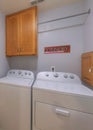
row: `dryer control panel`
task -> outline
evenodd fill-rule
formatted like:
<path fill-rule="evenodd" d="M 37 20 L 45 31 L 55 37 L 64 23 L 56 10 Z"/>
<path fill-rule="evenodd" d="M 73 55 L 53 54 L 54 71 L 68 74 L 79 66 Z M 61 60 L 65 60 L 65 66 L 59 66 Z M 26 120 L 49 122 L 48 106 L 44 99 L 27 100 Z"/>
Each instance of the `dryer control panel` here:
<path fill-rule="evenodd" d="M 80 79 L 77 75 L 72 73 L 58 72 L 40 72 L 39 74 L 38 72 L 37 79 L 46 80 L 56 81 L 66 83 L 77 83 L 81 84 L 81 80 Z"/>

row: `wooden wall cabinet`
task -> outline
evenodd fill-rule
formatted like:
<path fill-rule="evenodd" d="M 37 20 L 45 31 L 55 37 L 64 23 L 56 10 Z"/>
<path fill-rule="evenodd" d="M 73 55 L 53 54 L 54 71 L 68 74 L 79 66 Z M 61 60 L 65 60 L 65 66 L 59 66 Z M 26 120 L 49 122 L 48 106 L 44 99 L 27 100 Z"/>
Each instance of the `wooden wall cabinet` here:
<path fill-rule="evenodd" d="M 34 7 L 27 9 L 11 15 L 6 16 L 6 55 L 9 56 L 27 55 L 36 55 L 37 53 L 37 7 Z"/>
<path fill-rule="evenodd" d="M 87 53 L 83 53 L 82 56 L 82 80 L 88 84 L 92 86 L 93 86 L 93 52 L 89 52 Z"/>

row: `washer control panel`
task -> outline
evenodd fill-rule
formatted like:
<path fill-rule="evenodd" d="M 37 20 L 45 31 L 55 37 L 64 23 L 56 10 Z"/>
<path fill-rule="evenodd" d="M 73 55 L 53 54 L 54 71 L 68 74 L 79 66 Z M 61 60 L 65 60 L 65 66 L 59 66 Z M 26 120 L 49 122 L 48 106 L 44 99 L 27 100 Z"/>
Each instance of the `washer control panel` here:
<path fill-rule="evenodd" d="M 31 78 L 30 79 L 34 78 L 34 75 L 32 71 L 24 70 L 19 70 L 13 69 L 8 71 L 7 76 L 13 77 L 24 78 L 29 78 L 27 79 Z"/>
<path fill-rule="evenodd" d="M 80 79 L 77 75 L 72 73 L 58 72 L 40 72 L 39 74 L 38 72 L 37 79 L 45 80 L 56 81 L 57 81 L 65 83 L 80 83 L 81 85 L 81 80 Z"/>

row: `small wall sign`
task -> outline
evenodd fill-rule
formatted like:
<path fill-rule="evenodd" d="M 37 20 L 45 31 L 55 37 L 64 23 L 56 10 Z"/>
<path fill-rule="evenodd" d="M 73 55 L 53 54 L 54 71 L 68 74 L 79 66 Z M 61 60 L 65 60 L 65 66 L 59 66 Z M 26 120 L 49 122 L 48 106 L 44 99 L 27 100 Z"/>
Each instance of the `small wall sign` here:
<path fill-rule="evenodd" d="M 70 45 L 65 45 L 63 46 L 57 46 L 45 47 L 44 50 L 44 54 L 48 54 L 57 53 L 70 53 Z"/>

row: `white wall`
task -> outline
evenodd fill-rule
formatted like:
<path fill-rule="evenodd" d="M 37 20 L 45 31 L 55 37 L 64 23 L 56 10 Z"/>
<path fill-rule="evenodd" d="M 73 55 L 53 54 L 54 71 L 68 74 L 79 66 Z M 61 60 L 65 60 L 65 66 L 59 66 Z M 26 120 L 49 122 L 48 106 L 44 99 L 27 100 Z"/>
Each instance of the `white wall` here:
<path fill-rule="evenodd" d="M 11 68 L 18 68 L 25 69 L 29 69 L 35 72 L 36 71 L 43 71 L 50 70 L 50 67 L 55 65 L 56 71 L 60 71 L 71 72 L 78 74 L 80 77 L 81 69 L 81 54 L 83 51 L 83 25 L 76 25 L 77 21 L 77 19 L 75 19 L 74 22 L 74 26 L 65 28 L 63 29 L 64 28 L 57 30 L 44 32 L 40 33 L 42 28 L 41 25 L 39 25 L 38 30 L 39 31 L 38 36 L 38 55 L 37 57 L 33 56 L 25 57 L 13 57 L 9 59 L 10 61 Z M 83 4 L 81 3 L 77 4 L 75 4 L 52 10 L 47 11 L 43 12 L 39 12 L 38 22 L 40 23 L 41 22 L 46 21 L 57 18 L 71 15 L 79 13 L 83 11 Z M 69 54 L 44 54 L 44 47 L 51 46 L 55 46 L 64 45 L 66 44 L 70 44 L 71 46 L 71 53 Z M 62 27 L 66 22 L 68 26 L 68 24 L 72 22 L 67 20 L 62 23 Z M 51 28 L 50 24 L 48 24 L 43 27 L 46 27 Z M 59 22 L 58 20 L 54 26 L 59 24 Z"/>
<path fill-rule="evenodd" d="M 37 73 L 38 69 L 37 71 L 38 57 L 36 56 L 18 56 L 14 57 L 8 58 L 9 60 L 9 64 L 11 69 L 21 69 L 30 70 L 34 72 L 35 73 Z"/>
<path fill-rule="evenodd" d="M 7 72 L 9 68 L 8 62 L 6 57 L 5 54 L 5 17 L 1 12 L 0 14 L 0 77 L 4 76 Z"/>
<path fill-rule="evenodd" d="M 92 51 L 93 51 L 93 0 L 85 0 L 85 9 L 89 10 L 88 9 L 90 8 L 91 9 L 91 13 L 89 14 L 85 25 L 84 32 L 84 47 L 85 45 L 84 50 L 85 52 Z"/>

